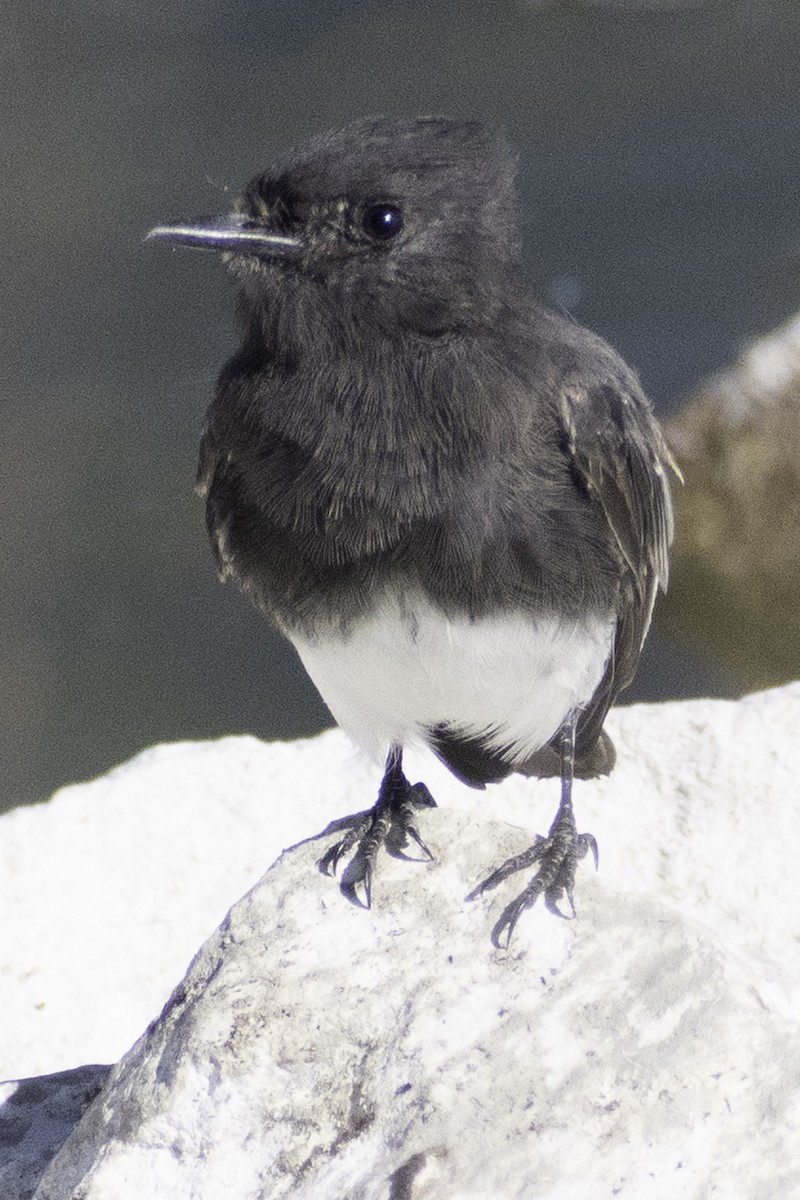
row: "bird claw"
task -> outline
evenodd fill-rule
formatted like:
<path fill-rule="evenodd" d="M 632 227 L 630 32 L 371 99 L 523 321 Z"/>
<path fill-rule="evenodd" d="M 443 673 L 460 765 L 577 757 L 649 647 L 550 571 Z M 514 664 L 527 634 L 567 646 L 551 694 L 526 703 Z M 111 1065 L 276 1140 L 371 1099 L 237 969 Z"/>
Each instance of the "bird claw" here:
<path fill-rule="evenodd" d="M 328 849 L 318 862 L 321 873 L 335 876 L 340 863 L 350 852 L 354 853 L 342 875 L 340 891 L 352 903 L 367 909 L 371 907 L 372 885 L 375 864 L 381 846 L 392 856 L 414 861 L 422 861 L 403 852 L 412 840 L 428 861 L 433 861 L 434 856 L 423 840 L 413 821 L 416 811 L 437 806 L 427 787 L 422 783 L 410 785 L 401 774 L 389 787 L 383 787 L 374 808 L 332 823 L 326 832 L 348 829 L 345 836 Z M 363 900 L 358 890 L 363 888 Z"/>
<path fill-rule="evenodd" d="M 577 914 L 574 902 L 573 890 L 571 887 L 567 889 L 564 888 L 552 889 L 545 893 L 545 907 L 554 915 L 565 920 L 574 920 Z M 571 909 L 570 913 L 563 912 L 559 906 L 564 897 L 565 893 Z"/>
<path fill-rule="evenodd" d="M 346 828 L 348 832 L 338 842 L 334 843 L 318 861 L 318 868 L 324 874 L 335 876 L 340 861 L 361 839 L 370 827 L 372 810 L 367 810 L 332 822 L 320 836 Z"/>
<path fill-rule="evenodd" d="M 520 917 L 525 910 L 534 906 L 539 897 L 543 895 L 546 908 L 555 915 L 566 920 L 575 919 L 574 883 L 578 861 L 591 851 L 597 868 L 599 859 L 596 840 L 590 833 L 577 835 L 570 812 L 568 820 L 556 818 L 547 838 L 537 835 L 535 843 L 525 852 L 507 860 L 469 893 L 466 899 L 471 900 L 492 889 L 512 874 L 538 863 L 537 872 L 520 894 L 505 906 L 493 928 L 491 938 L 493 945 L 499 949 L 508 949 L 515 928 Z M 558 906 L 565 896 L 572 912 L 565 912 Z"/>
<path fill-rule="evenodd" d="M 369 864 L 357 864 L 358 854 L 345 869 L 340 884 L 340 892 L 348 901 L 356 906 L 367 909 L 371 909 L 373 871 Z M 358 888 L 363 887 L 363 900 L 359 893 Z"/>
<path fill-rule="evenodd" d="M 486 892 L 492 890 L 511 875 L 527 868 L 544 856 L 549 844 L 549 840 L 537 834 L 535 843 L 524 852 L 507 860 L 496 869 L 467 895 L 466 900 L 471 901 Z"/>
<path fill-rule="evenodd" d="M 599 869 L 599 852 L 597 842 L 593 835 L 585 832 L 577 837 L 576 846 L 576 857 L 580 859 L 584 858 L 590 849 L 591 850 L 594 862 L 595 869 Z"/>

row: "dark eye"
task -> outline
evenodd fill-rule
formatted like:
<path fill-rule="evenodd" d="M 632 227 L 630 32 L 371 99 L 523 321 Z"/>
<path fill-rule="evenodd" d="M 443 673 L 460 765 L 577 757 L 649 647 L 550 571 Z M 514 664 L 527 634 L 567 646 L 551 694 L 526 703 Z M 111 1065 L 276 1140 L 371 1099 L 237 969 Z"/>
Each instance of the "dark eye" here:
<path fill-rule="evenodd" d="M 311 213 L 311 202 L 306 198 L 302 196 L 293 194 L 286 197 L 284 202 L 287 218 L 292 222 L 298 224 L 305 224 Z"/>
<path fill-rule="evenodd" d="M 398 235 L 402 230 L 404 224 L 402 210 L 397 205 L 382 202 L 369 205 L 363 213 L 362 226 L 366 234 L 371 238 L 378 241 L 386 241 Z"/>

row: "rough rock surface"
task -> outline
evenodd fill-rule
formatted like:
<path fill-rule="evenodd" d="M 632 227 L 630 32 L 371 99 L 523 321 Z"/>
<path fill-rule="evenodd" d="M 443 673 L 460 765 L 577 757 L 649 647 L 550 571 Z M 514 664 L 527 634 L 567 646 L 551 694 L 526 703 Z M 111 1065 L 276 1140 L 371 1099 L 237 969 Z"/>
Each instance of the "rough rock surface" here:
<path fill-rule="evenodd" d="M 737 702 L 703 701 L 619 710 L 611 721 L 621 760 L 612 778 L 579 787 L 577 820 L 600 841 L 600 874 L 585 866 L 578 879 L 578 920 L 562 922 L 543 909 L 524 914 L 509 952 L 493 950 L 488 931 L 514 883 L 469 904 L 464 895 L 499 859 L 526 846 L 549 821 L 556 799 L 556 785 L 513 780 L 484 794 L 435 786 L 442 806 L 420 817 L 421 832 L 438 857 L 434 864 L 384 860 L 369 913 L 348 904 L 314 865 L 325 843 L 311 842 L 284 854 L 208 939 L 160 1015 L 117 1066 L 56 1153 L 42 1151 L 35 1200 L 125 1200 L 129 1197 L 354 1200 L 634 1197 L 790 1198 L 800 1195 L 800 823 L 795 812 L 800 755 L 800 684 Z M 327 785 L 318 826 L 343 811 L 330 801 L 346 758 L 343 739 L 333 733 L 303 746 L 298 795 Z M 15 1200 L 28 1196 L 9 1155 L 0 1172 L 0 1195 Z"/>

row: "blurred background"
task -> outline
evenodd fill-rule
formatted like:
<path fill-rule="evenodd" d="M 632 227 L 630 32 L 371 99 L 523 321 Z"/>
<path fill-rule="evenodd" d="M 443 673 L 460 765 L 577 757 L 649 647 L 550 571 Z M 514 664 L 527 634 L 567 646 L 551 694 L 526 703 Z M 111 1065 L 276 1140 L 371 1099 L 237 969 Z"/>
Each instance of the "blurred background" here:
<path fill-rule="evenodd" d="M 800 305 L 798 197 L 800 10 L 797 0 L 617 1 L 412 0 L 372 5 L 346 0 L 172 0 L 48 0 L 7 10 L 0 54 L 3 122 L 2 469 L 0 624 L 0 808 L 43 799 L 58 785 L 98 773 L 152 742 L 249 731 L 269 738 L 309 734 L 330 721 L 294 656 L 232 587 L 218 585 L 193 484 L 197 441 L 216 373 L 235 344 L 229 284 L 215 258 L 141 244 L 152 224 L 225 212 L 232 194 L 277 151 L 317 130 L 374 112 L 467 114 L 504 126 L 520 153 L 528 275 L 542 296 L 605 335 L 639 371 L 660 415 L 669 416 L 706 375 L 735 359 L 746 340 L 785 321 Z M 690 651 L 655 634 L 628 699 L 738 694 L 744 682 L 696 643 Z"/>

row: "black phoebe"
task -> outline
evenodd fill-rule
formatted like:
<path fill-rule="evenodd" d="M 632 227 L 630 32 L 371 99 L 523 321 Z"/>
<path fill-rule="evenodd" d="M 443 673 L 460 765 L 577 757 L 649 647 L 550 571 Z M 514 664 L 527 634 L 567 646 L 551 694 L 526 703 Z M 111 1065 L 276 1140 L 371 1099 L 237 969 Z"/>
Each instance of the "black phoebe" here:
<path fill-rule="evenodd" d="M 373 809 L 329 826 L 349 831 L 321 860 L 325 870 L 352 852 L 342 885 L 353 900 L 362 885 L 368 905 L 373 864 L 380 845 L 397 852 L 411 835 L 427 854 L 414 824 L 414 809 L 434 803 L 424 784 L 410 785 L 401 768 L 405 743 L 426 743 L 464 783 L 479 788 L 512 774 L 561 777 L 561 803 L 548 835 L 479 884 L 472 897 L 534 863 L 537 874 L 499 916 L 492 940 L 508 942 L 520 914 L 542 894 L 553 909 L 565 893 L 572 909 L 577 860 L 597 846 L 591 834 L 578 835 L 571 804 L 571 779 L 608 773 L 616 756 L 603 724 L 608 708 L 634 674 L 658 587 L 666 584 L 673 521 L 667 474 L 675 467 L 635 374 L 602 339 L 533 299 L 523 283 L 514 160 L 502 136 L 470 120 L 377 118 L 314 137 L 251 182 L 232 215 L 218 224 L 159 226 L 149 236 L 221 252 L 237 283 L 242 346 L 223 368 L 202 439 L 198 480 L 222 579 L 233 577 L 291 641 L 336 720 L 367 752 L 388 756 L 378 799 Z"/>

